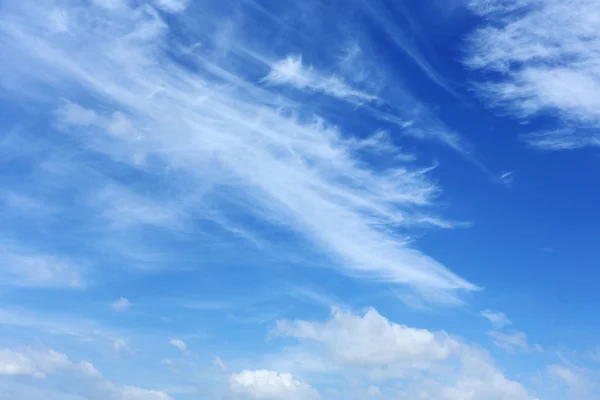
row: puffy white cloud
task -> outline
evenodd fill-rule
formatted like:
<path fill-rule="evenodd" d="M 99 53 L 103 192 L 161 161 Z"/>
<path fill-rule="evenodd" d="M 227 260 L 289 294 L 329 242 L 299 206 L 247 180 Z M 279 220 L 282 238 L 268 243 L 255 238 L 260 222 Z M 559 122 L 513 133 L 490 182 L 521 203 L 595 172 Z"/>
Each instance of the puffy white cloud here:
<path fill-rule="evenodd" d="M 19 350 L 7 349 L 0 349 L 0 375 L 22 375 L 52 381 L 55 373 L 63 373 L 71 380 L 79 380 L 83 376 L 91 379 L 85 380 L 79 385 L 73 385 L 68 394 L 61 394 L 59 398 L 80 399 L 99 399 L 132 400 L 173 400 L 168 394 L 162 391 L 144 389 L 139 387 L 117 384 L 104 378 L 90 361 L 82 361 L 78 363 L 73 363 L 68 356 L 51 349 L 39 349 L 28 347 Z M 44 389 L 40 388 L 37 392 L 41 393 L 39 398 L 43 398 Z M 32 389 L 37 385 L 31 383 Z"/>
<path fill-rule="evenodd" d="M 505 376 L 496 366 L 488 353 L 444 332 L 435 332 L 409 327 L 392 322 L 372 309 L 361 315 L 334 308 L 331 318 L 326 322 L 296 321 L 279 321 L 272 334 L 295 338 L 300 342 L 295 351 L 284 351 L 276 361 L 268 360 L 271 365 L 278 365 L 300 373 L 325 374 L 329 377 L 344 376 L 379 387 L 364 389 L 365 395 L 377 396 L 386 393 L 399 382 L 403 382 L 400 399 L 489 400 L 533 400 L 523 385 Z M 330 368 L 323 368 L 328 362 Z"/>
<path fill-rule="evenodd" d="M 231 374 L 229 378 L 230 389 L 234 394 L 246 395 L 250 398 L 254 399 L 277 400 L 303 400 L 320 399 L 319 393 L 309 385 L 294 379 L 292 375 L 288 373 L 283 373 L 267 370 L 255 370 L 253 371 L 245 370 L 236 374 Z"/>
<path fill-rule="evenodd" d="M 492 72 L 501 78 L 495 80 L 478 82 L 476 86 L 492 106 L 502 107 L 523 118 L 548 114 L 560 120 L 558 126 L 526 136 L 525 140 L 535 147 L 551 150 L 569 149 L 586 146 L 600 146 L 600 64 L 600 34 L 597 28 L 600 12 L 596 0 L 543 1 L 539 0 L 469 0 L 468 3 L 473 11 L 487 20 L 482 27 L 469 37 L 466 64 L 472 68 Z"/>
<path fill-rule="evenodd" d="M 273 334 L 323 343 L 336 359 L 345 364 L 361 366 L 377 366 L 395 364 L 426 367 L 431 362 L 444 360 L 459 349 L 460 343 L 444 332 L 433 333 L 427 330 L 411 328 L 403 325 L 395 324 L 379 314 L 375 309 L 370 309 L 362 316 L 335 308 L 332 312 L 332 318 L 326 323 L 302 321 L 279 321 Z"/>
<path fill-rule="evenodd" d="M 5 375 L 31 375 L 40 377 L 41 373 L 37 371 L 35 363 L 28 357 L 18 352 L 8 349 L 0 349 L 0 374 Z"/>
<path fill-rule="evenodd" d="M 28 375 L 38 378 L 42 378 L 51 373 L 70 367 L 71 363 L 67 356 L 50 349 L 41 349 L 27 348 L 17 351 L 5 348 L 0 350 L 0 375 Z"/>

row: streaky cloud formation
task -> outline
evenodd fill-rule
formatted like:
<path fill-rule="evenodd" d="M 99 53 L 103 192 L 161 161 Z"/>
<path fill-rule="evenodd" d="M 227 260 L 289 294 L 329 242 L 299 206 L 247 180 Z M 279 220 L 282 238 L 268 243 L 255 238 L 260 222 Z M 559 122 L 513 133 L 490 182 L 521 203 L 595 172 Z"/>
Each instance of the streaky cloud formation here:
<path fill-rule="evenodd" d="M 403 164 L 377 169 L 363 162 L 350 146 L 352 136 L 323 119 L 314 117 L 266 88 L 254 84 L 230 62 L 234 58 L 244 64 L 244 69 L 273 82 L 292 84 L 301 89 L 318 90 L 339 97 L 365 97 L 338 79 L 323 77 L 294 58 L 268 64 L 240 37 L 230 38 L 222 49 L 230 55 L 216 55 L 201 47 L 186 58 L 193 70 L 170 60 L 161 47 L 169 41 L 183 48 L 182 39 L 169 34 L 169 25 L 152 6 L 133 7 L 126 2 L 117 8 L 88 7 L 81 4 L 63 11 L 67 33 L 55 33 L 55 26 L 44 17 L 44 8 L 60 9 L 59 5 L 48 0 L 35 6 L 11 4 L 11 11 L 3 15 L 0 28 L 13 44 L 2 47 L 2 53 L 30 66 L 25 70 L 3 65 L 3 85 L 19 96 L 28 96 L 48 104 L 63 103 L 55 109 L 56 126 L 89 151 L 107 158 L 105 162 L 125 164 L 152 180 L 175 171 L 199 189 L 176 201 L 167 199 L 158 206 L 138 194 L 110 188 L 93 197 L 95 202 L 107 200 L 112 207 L 101 206 L 110 226 L 118 226 L 131 220 L 164 228 L 177 226 L 178 214 L 221 223 L 208 207 L 226 192 L 229 199 L 263 221 L 273 222 L 302 235 L 322 248 L 339 270 L 349 275 L 409 286 L 432 301 L 456 303 L 456 293 L 478 289 L 397 237 L 390 229 L 441 220 L 426 213 L 439 189 L 427 178 L 428 169 Z M 82 90 L 99 100 L 95 102 L 75 102 L 75 93 Z M 209 44 L 215 39 L 201 34 L 195 40 Z M 55 88 L 51 93 L 44 89 L 49 83 Z M 43 76 L 31 72 L 44 69 Z"/>
<path fill-rule="evenodd" d="M 371 101 L 376 100 L 376 96 L 363 93 L 352 88 L 340 78 L 335 76 L 324 77 L 316 71 L 310 66 L 303 65 L 301 56 L 289 56 L 284 59 L 276 62 L 273 64 L 269 73 L 264 79 L 267 82 L 275 84 L 287 84 L 300 89 L 307 89 L 316 91 L 320 91 L 326 94 L 344 99 L 363 101 Z"/>
<path fill-rule="evenodd" d="M 523 137 L 524 141 L 537 148 L 547 150 L 561 150 L 600 145 L 600 137 L 597 132 L 600 125 L 600 34 L 597 28 L 600 11 L 595 0 L 468 0 L 468 5 L 476 14 L 485 18 L 486 23 L 470 35 L 467 42 L 465 64 L 469 67 L 484 73 L 484 79 L 475 82 L 475 88 L 491 106 L 503 109 L 517 117 L 528 120 L 534 117 L 545 117 L 557 120 Z"/>
<path fill-rule="evenodd" d="M 596 5 L 590 0 L 390 0 L 348 1 L 236 0 L 4 0 L 0 8 L 0 368 L 0 400 L 599 400 L 600 378 L 596 321 L 594 216 L 600 193 L 593 180 L 594 151 L 535 154 L 523 141 L 538 149 L 569 149 L 598 146 Z M 519 141 L 499 130 L 527 132 Z M 553 254 L 538 251 L 551 245 Z"/>

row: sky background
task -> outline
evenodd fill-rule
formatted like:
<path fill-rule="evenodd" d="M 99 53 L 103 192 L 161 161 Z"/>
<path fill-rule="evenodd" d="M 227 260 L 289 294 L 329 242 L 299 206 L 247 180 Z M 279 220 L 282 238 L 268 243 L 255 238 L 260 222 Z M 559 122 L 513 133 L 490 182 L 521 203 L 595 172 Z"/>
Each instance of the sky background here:
<path fill-rule="evenodd" d="M 335 400 L 339 399 L 440 400 L 600 400 L 599 239 L 600 55 L 600 4 L 595 0 L 341 0 L 337 1 L 239 0 L 3 0 L 0 5 L 0 400 Z"/>

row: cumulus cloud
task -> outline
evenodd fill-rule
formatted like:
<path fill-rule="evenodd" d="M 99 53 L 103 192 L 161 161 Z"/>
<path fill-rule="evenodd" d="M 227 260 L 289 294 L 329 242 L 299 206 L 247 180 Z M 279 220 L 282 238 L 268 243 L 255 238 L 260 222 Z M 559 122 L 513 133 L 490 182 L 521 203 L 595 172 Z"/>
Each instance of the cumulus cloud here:
<path fill-rule="evenodd" d="M 71 362 L 66 355 L 62 354 L 50 349 L 44 349 L 26 348 L 18 351 L 5 348 L 0 350 L 0 375 L 27 375 L 43 379 L 46 375 L 71 366 Z"/>
<path fill-rule="evenodd" d="M 296 373 L 315 374 L 320 373 L 328 377 L 345 376 L 372 385 L 364 389 L 365 395 L 377 396 L 390 390 L 401 380 L 403 389 L 401 398 L 414 399 L 525 400 L 534 400 L 522 384 L 507 377 L 495 365 L 489 354 L 483 350 L 445 332 L 433 332 L 397 324 L 380 315 L 376 310 L 371 309 L 362 315 L 346 311 L 334 310 L 330 319 L 324 322 L 308 321 L 280 321 L 272 334 L 296 339 L 298 344 L 293 351 L 286 350 L 274 361 L 270 359 L 270 364 L 291 369 Z"/>
<path fill-rule="evenodd" d="M 279 400 L 305 400 L 320 399 L 319 393 L 309 385 L 294 379 L 291 374 L 267 370 L 245 370 L 239 373 L 230 375 L 229 379 L 230 389 L 232 393 L 246 395 L 252 399 Z"/>
<path fill-rule="evenodd" d="M 489 78 L 491 74 L 486 74 L 486 80 L 477 82 L 476 88 L 493 106 L 503 108 L 520 118 L 529 119 L 535 116 L 554 117 L 556 126 L 537 131 L 524 137 L 525 141 L 538 149 L 559 150 L 591 146 L 600 146 L 600 137 L 597 132 L 600 125 L 600 34 L 596 28 L 600 17 L 600 11 L 595 0 L 544 1 L 538 0 L 469 0 L 468 5 L 476 13 L 487 21 L 468 38 L 466 65 L 477 70 L 493 73 L 498 79 Z"/>
<path fill-rule="evenodd" d="M 74 364 L 67 355 L 46 348 L 42 349 L 28 347 L 19 350 L 7 349 L 0 349 L 0 375 L 16 376 L 21 375 L 52 381 L 54 374 L 60 373 L 65 374 L 72 380 L 79 380 L 82 376 L 90 379 L 80 385 L 73 385 L 68 398 L 72 398 L 75 393 L 81 396 L 76 398 L 104 399 L 108 398 L 122 400 L 173 400 L 169 395 L 161 391 L 144 389 L 139 387 L 118 384 L 104 378 L 90 361 L 83 361 Z M 44 389 L 40 389 L 40 393 L 44 393 Z M 62 397 L 67 395 L 62 393 Z"/>
<path fill-rule="evenodd" d="M 35 364 L 31 359 L 23 354 L 7 349 L 2 349 L 0 352 L 0 374 L 5 375 L 30 375 L 42 378 L 43 374 L 37 370 Z"/>
<path fill-rule="evenodd" d="M 330 320 L 325 323 L 301 321 L 278 321 L 273 333 L 280 336 L 293 337 L 299 339 L 323 343 L 331 353 L 338 361 L 348 365 L 369 366 L 379 366 L 397 364 L 413 367 L 427 366 L 433 361 L 440 361 L 446 359 L 459 348 L 459 343 L 443 332 L 435 333 L 426 330 L 411 328 L 406 326 L 393 323 L 381 315 L 374 309 L 370 309 L 362 316 L 338 309 L 334 309 Z"/>

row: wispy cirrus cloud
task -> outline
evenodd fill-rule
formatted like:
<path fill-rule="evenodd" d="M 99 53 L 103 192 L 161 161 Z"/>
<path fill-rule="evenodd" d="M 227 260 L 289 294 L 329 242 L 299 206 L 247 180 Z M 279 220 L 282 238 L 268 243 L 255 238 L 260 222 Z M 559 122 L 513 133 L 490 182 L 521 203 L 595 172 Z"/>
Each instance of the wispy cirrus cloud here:
<path fill-rule="evenodd" d="M 470 0 L 468 4 L 474 13 L 484 18 L 483 26 L 472 33 L 467 42 L 465 65 L 484 73 L 483 78 L 475 83 L 476 89 L 490 104 L 525 120 L 540 116 L 545 126 L 523 137 L 524 141 L 537 148 L 547 150 L 561 150 L 600 145 L 600 137 L 597 132 L 600 124 L 600 36 L 596 28 L 600 14 L 596 0 L 547 1 L 537 0 Z"/>
<path fill-rule="evenodd" d="M 497 331 L 491 331 L 487 333 L 492 339 L 495 345 L 504 350 L 510 353 L 513 353 L 519 350 L 522 351 L 529 351 L 530 347 L 527 341 L 527 335 L 523 332 L 514 332 L 508 333 Z"/>
<path fill-rule="evenodd" d="M 306 89 L 320 92 L 343 99 L 359 101 L 374 101 L 378 97 L 354 89 L 345 82 L 341 78 L 334 75 L 330 76 L 324 76 L 317 71 L 311 66 L 304 65 L 301 56 L 295 55 L 291 55 L 274 63 L 271 67 L 270 73 L 263 80 L 269 83 L 281 85 L 285 84 L 290 85 L 299 89 Z"/>
<path fill-rule="evenodd" d="M 413 248 L 397 235 L 396 230 L 419 226 L 451 226 L 430 210 L 440 189 L 428 178 L 429 170 L 398 161 L 395 165 L 383 168 L 368 163 L 352 148 L 353 132 L 345 132 L 323 119 L 274 88 L 261 86 L 253 77 L 265 77 L 306 90 L 319 90 L 335 96 L 361 97 L 347 84 L 305 67 L 298 59 L 286 59 L 274 69 L 269 57 L 256 52 L 240 31 L 220 46 L 217 53 L 210 51 L 213 31 L 192 30 L 193 43 L 205 42 L 181 60 L 172 60 L 161 48 L 165 42 L 184 48 L 191 40 L 172 34 L 166 21 L 155 8 L 145 5 L 136 8 L 124 3 L 117 9 L 76 4 L 63 11 L 69 34 L 57 33 L 45 17 L 45 8 L 61 9 L 60 5 L 48 0 L 34 7 L 29 4 L 13 4 L 0 19 L 0 29 L 10 41 L 3 44 L 2 54 L 16 59 L 32 68 L 13 68 L 17 64 L 3 65 L 2 86 L 20 96 L 40 99 L 54 113 L 57 129 L 69 133 L 70 141 L 77 143 L 78 151 L 97 157 L 112 168 L 128 168 L 149 181 L 169 175 L 170 190 L 188 192 L 187 201 L 165 202 L 158 207 L 130 193 L 112 189 L 94 200 L 110 201 L 111 207 L 104 207 L 104 216 L 124 227 L 132 221 L 165 229 L 178 224 L 178 215 L 186 215 L 186 220 L 203 219 L 218 224 L 227 219 L 211 219 L 211 207 L 227 217 L 232 207 L 252 219 L 300 234 L 331 258 L 333 268 L 356 277 L 407 285 L 434 302 L 457 303 L 457 293 L 479 289 L 436 261 Z M 51 94 L 43 89 L 50 83 L 54 89 Z M 44 75 L 32 73 L 44 69 Z"/>
<path fill-rule="evenodd" d="M 0 285 L 8 285 L 22 287 L 45 288 L 72 287 L 76 288 L 83 286 L 82 276 L 81 272 L 83 268 L 77 266 L 70 260 L 53 255 L 43 254 L 26 249 L 19 246 L 10 245 L 0 246 L 0 264 L 2 264 L 2 268 L 0 272 Z"/>

